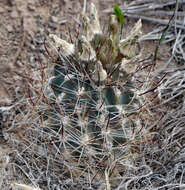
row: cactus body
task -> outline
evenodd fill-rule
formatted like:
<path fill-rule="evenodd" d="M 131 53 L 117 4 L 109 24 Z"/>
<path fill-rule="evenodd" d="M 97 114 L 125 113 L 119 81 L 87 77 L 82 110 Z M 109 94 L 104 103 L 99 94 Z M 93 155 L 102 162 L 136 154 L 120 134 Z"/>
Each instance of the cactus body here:
<path fill-rule="evenodd" d="M 102 146 L 108 147 L 112 150 L 115 147 L 124 143 L 129 139 L 130 131 L 134 124 L 134 116 L 131 120 L 130 116 L 136 112 L 137 104 L 137 100 L 134 94 L 134 90 L 129 86 L 126 85 L 132 82 L 122 73 L 127 73 L 127 70 L 120 66 L 122 63 L 122 59 L 130 59 L 135 56 L 134 48 L 135 48 L 138 37 L 140 35 L 141 21 L 139 21 L 132 31 L 129 37 L 125 40 L 120 41 L 120 29 L 118 21 L 115 15 L 110 16 L 107 34 L 103 34 L 100 25 L 97 11 L 94 5 L 91 3 L 90 12 L 90 18 L 84 12 L 82 15 L 83 24 L 82 22 L 83 30 L 85 35 L 77 39 L 76 45 L 65 42 L 54 35 L 49 36 L 56 47 L 60 46 L 62 51 L 59 52 L 60 57 L 62 57 L 57 65 L 54 66 L 54 78 L 50 84 L 56 96 L 60 98 L 60 105 L 64 115 L 70 117 L 71 121 L 68 126 L 65 126 L 65 130 L 70 138 L 66 142 L 75 156 L 80 156 L 80 153 L 84 147 L 82 142 L 86 139 L 86 149 L 93 149 L 93 154 L 104 156 L 103 152 L 105 151 Z M 59 122 L 58 129 L 61 123 L 61 122 Z"/>

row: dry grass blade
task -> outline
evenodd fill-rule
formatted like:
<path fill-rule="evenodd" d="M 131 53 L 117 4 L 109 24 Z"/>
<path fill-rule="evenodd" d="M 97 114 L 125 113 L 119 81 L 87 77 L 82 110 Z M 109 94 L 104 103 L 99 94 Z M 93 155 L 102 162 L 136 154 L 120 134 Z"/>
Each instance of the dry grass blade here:
<path fill-rule="evenodd" d="M 36 188 L 23 184 L 13 183 L 15 184 L 11 184 L 12 188 L 16 189 L 27 190 L 42 190 L 40 188 Z"/>

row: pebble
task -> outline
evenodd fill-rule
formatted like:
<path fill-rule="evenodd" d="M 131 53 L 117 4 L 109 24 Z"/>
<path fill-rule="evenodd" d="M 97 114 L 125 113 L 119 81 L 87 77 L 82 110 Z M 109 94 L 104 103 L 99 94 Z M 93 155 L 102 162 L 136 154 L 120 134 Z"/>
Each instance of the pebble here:
<path fill-rule="evenodd" d="M 18 18 L 19 16 L 17 11 L 15 10 L 14 9 L 11 13 L 11 17 L 14 18 Z"/>
<path fill-rule="evenodd" d="M 54 16 L 51 16 L 51 21 L 55 23 L 58 23 L 58 18 Z"/>
<path fill-rule="evenodd" d="M 3 7 L 0 7 L 0 13 L 3 13 L 5 10 Z"/>
<path fill-rule="evenodd" d="M 28 10 L 33 11 L 35 11 L 36 8 L 35 8 L 34 4 L 29 2 L 27 6 Z"/>
<path fill-rule="evenodd" d="M 6 27 L 8 32 L 13 32 L 13 28 L 12 25 L 7 25 Z"/>
<path fill-rule="evenodd" d="M 24 64 L 22 62 L 18 60 L 16 63 L 16 66 L 20 67 L 20 68 L 24 66 Z"/>

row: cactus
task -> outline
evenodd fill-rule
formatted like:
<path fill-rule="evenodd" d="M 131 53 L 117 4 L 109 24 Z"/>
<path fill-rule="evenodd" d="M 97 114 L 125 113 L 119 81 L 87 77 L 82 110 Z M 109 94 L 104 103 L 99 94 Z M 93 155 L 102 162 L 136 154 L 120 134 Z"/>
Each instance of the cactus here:
<path fill-rule="evenodd" d="M 50 43 L 58 49 L 58 56 L 54 62 L 54 76 L 50 83 L 57 100 L 64 115 L 61 115 L 55 112 L 55 118 L 58 122 L 58 127 L 55 121 L 55 127 L 55 131 L 59 130 L 62 123 L 68 137 L 65 142 L 68 149 L 72 152 L 75 159 L 81 159 L 86 156 L 84 149 L 95 157 L 102 158 L 107 154 L 106 150 L 113 153 L 116 152 L 116 147 L 122 145 L 130 140 L 136 119 L 136 113 L 139 105 L 134 90 L 132 83 L 134 79 L 132 74 L 134 73 L 136 66 L 132 61 L 136 56 L 139 56 L 135 50 L 138 42 L 138 39 L 141 34 L 141 20 L 138 21 L 128 37 L 124 40 L 120 40 L 120 28 L 117 15 L 110 15 L 109 24 L 106 34 L 101 31 L 97 10 L 93 4 L 90 6 L 90 18 L 84 13 L 82 13 L 82 22 L 83 29 L 82 36 L 78 38 L 74 44 L 69 43 L 59 38 L 53 34 L 49 35 Z M 61 117 L 68 117 L 68 123 L 61 121 Z M 127 65 L 132 62 L 132 70 L 127 68 Z M 125 153 L 124 151 L 121 153 L 122 157 Z"/>

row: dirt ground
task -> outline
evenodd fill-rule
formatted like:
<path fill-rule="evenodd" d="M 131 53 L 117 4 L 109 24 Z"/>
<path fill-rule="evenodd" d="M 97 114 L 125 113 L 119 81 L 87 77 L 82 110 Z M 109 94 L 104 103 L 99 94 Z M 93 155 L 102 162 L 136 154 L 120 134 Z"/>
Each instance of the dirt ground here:
<path fill-rule="evenodd" d="M 69 33 L 72 37 L 78 31 L 79 25 L 78 20 L 83 7 L 84 0 L 0 0 L 0 85 L 0 106 L 7 106 L 13 104 L 19 97 L 21 93 L 24 97 L 25 78 L 29 77 L 30 72 L 37 68 L 38 59 L 41 59 L 42 63 L 46 64 L 48 61 L 43 44 L 45 39 L 49 33 L 53 33 L 65 39 L 69 37 Z M 101 15 L 101 22 L 103 22 L 107 16 L 102 11 L 113 6 L 115 3 L 120 5 L 129 1 L 117 0 L 87 0 L 87 7 L 90 2 L 94 2 Z M 152 53 L 155 47 L 155 42 L 146 42 L 144 45 L 146 55 Z M 127 18 L 125 22 L 125 27 L 126 31 L 129 31 L 136 21 L 136 20 Z M 152 31 L 153 25 L 143 22 L 143 34 Z M 6 146 L 0 144 L 0 160 L 9 150 Z M 160 54 L 168 56 L 168 48 L 161 48 Z"/>

